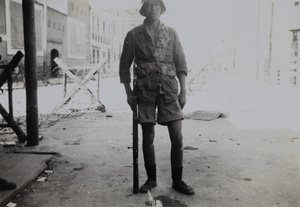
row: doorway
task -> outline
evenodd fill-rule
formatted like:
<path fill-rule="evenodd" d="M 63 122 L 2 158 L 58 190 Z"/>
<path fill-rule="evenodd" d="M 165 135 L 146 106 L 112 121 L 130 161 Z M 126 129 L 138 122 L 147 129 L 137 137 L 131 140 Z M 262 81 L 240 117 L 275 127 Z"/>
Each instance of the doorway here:
<path fill-rule="evenodd" d="M 55 62 L 54 59 L 57 57 L 59 57 L 59 53 L 58 50 L 54 49 L 52 49 L 51 52 L 51 77 L 57 77 L 58 75 L 58 70 L 55 68 L 58 66 Z"/>

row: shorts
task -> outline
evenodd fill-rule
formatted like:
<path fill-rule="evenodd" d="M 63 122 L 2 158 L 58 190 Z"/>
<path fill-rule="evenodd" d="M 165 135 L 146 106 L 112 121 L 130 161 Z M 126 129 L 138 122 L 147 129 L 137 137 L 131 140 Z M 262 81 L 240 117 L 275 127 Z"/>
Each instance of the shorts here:
<path fill-rule="evenodd" d="M 159 94 L 161 95 L 158 95 L 155 102 L 145 101 L 139 100 L 138 103 L 138 120 L 139 124 L 150 123 L 155 125 L 157 123 L 163 125 L 167 125 L 167 123 L 172 121 L 179 120 L 183 120 L 184 118 L 178 99 L 172 102 L 168 103 L 166 103 L 165 99 L 163 94 Z"/>

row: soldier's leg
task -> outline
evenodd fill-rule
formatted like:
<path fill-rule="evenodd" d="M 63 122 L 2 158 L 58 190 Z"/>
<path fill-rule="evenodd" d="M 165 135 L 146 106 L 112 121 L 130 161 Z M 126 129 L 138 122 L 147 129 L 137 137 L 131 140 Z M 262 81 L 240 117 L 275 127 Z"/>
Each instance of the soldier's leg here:
<path fill-rule="evenodd" d="M 140 187 L 140 192 L 145 192 L 150 191 L 153 187 L 157 186 L 156 179 L 156 162 L 155 158 L 154 139 L 155 134 L 154 127 L 154 126 L 156 122 L 155 117 L 155 113 L 156 107 L 155 103 L 142 101 L 139 101 L 139 110 L 138 114 L 139 118 L 139 123 L 141 124 L 142 128 L 142 135 L 143 139 L 142 144 L 144 160 L 146 173 L 148 178 L 146 182 Z"/>
<path fill-rule="evenodd" d="M 182 122 L 181 120 L 177 120 L 171 122 L 167 125 L 168 127 L 171 143 L 171 158 L 172 176 L 173 182 L 172 187 L 176 190 L 182 193 L 189 195 L 194 194 L 194 190 L 183 181 L 182 179 L 183 163 L 182 165 L 183 159 L 183 144 L 182 139 L 183 141 L 182 130 Z"/>
<path fill-rule="evenodd" d="M 143 152 L 145 167 L 148 179 L 147 180 L 140 188 L 140 192 L 145 192 L 149 191 L 156 186 L 157 186 L 156 177 L 156 162 L 155 158 L 154 139 L 155 133 L 154 129 L 154 125 L 152 124 L 146 123 L 148 124 L 142 124 L 142 128 L 143 142 L 142 141 Z"/>

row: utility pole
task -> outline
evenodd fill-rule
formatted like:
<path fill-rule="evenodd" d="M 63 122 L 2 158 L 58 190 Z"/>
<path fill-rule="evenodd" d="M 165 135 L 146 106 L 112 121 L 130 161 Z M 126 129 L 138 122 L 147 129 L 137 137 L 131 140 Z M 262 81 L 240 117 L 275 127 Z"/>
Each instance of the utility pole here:
<path fill-rule="evenodd" d="M 22 0 L 23 17 L 24 37 L 25 61 L 26 98 L 26 107 L 27 129 L 27 146 L 35 146 L 39 144 L 38 135 L 38 115 L 37 92 L 37 73 L 36 50 L 36 45 L 35 22 L 35 10 L 34 6 L 35 4 L 35 0 Z"/>
<path fill-rule="evenodd" d="M 43 17 L 43 78 L 47 78 L 45 76 L 46 73 L 47 75 L 47 70 L 46 72 L 47 66 L 47 0 L 44 0 L 43 11 L 44 14 L 43 15 L 44 19 Z"/>
<path fill-rule="evenodd" d="M 260 42 L 260 6 L 261 8 L 260 3 L 260 1 L 258 1 L 258 10 L 257 25 L 257 72 L 256 77 L 258 81 L 259 79 L 259 73 L 260 57 L 260 44 L 259 46 Z"/>
<path fill-rule="evenodd" d="M 271 21 L 269 42 L 269 52 L 267 73 L 268 77 L 266 78 L 268 78 L 268 82 L 270 83 L 271 75 L 272 57 L 272 40 L 273 24 L 273 20 L 274 6 L 274 2 L 272 2 L 271 11 Z"/>

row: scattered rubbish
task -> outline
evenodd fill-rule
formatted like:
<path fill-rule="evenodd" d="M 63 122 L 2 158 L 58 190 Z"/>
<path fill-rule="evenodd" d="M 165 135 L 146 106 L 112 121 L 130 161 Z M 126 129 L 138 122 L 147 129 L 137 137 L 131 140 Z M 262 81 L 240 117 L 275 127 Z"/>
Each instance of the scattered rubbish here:
<path fill-rule="evenodd" d="M 209 140 L 209 142 L 217 142 L 217 140 Z"/>
<path fill-rule="evenodd" d="M 113 116 L 109 114 L 106 115 L 107 118 L 111 118 Z"/>
<path fill-rule="evenodd" d="M 43 140 L 43 136 L 41 135 L 39 135 L 39 141 Z"/>
<path fill-rule="evenodd" d="M 169 197 L 171 196 L 159 195 L 161 196 L 157 196 L 153 198 L 157 201 L 159 201 L 165 206 L 180 207 L 188 207 L 185 203 L 180 201 L 181 200 L 177 200 L 174 198 L 178 198 L 176 196 L 173 198 Z M 156 201 L 156 206 L 158 206 L 157 203 Z"/>
<path fill-rule="evenodd" d="M 184 150 L 198 150 L 198 148 L 189 146 L 187 146 L 182 149 Z"/>
<path fill-rule="evenodd" d="M 151 206 L 152 207 L 163 207 L 162 202 L 159 200 L 155 200 L 152 196 L 149 190 L 148 191 L 148 201 Z"/>
<path fill-rule="evenodd" d="M 74 167 L 71 172 L 76 171 L 80 171 L 84 169 L 85 168 L 84 164 L 80 164 L 80 166 Z"/>
<path fill-rule="evenodd" d="M 225 138 L 224 141 L 232 141 L 232 139 L 230 138 Z"/>
<path fill-rule="evenodd" d="M 84 167 L 77 167 L 73 168 L 73 171 L 79 171 L 84 169 Z"/>
<path fill-rule="evenodd" d="M 148 193 L 148 201 L 150 205 L 151 203 L 152 207 L 154 202 L 155 204 L 155 201 L 152 196 L 149 190 L 147 191 Z"/>
<path fill-rule="evenodd" d="M 78 140 L 75 140 L 77 141 L 67 141 L 63 144 L 66 145 L 80 145 L 81 143 L 80 142 L 82 141 Z"/>
<path fill-rule="evenodd" d="M 252 181 L 252 179 L 250 178 L 245 178 L 242 180 L 248 181 Z"/>
<path fill-rule="evenodd" d="M 44 172 L 48 174 L 52 174 L 54 172 L 51 170 L 45 170 Z"/>
<path fill-rule="evenodd" d="M 163 207 L 162 202 L 158 200 L 156 200 L 156 207 Z"/>
<path fill-rule="evenodd" d="M 13 207 L 17 206 L 17 204 L 12 202 L 10 202 L 5 206 L 8 207 Z"/>
<path fill-rule="evenodd" d="M 293 137 L 295 138 L 292 138 L 291 142 L 292 140 L 292 142 L 296 141 L 300 141 L 300 139 L 297 137 Z"/>
<path fill-rule="evenodd" d="M 37 182 L 45 182 L 47 178 L 48 177 L 39 177 L 37 180 Z"/>

